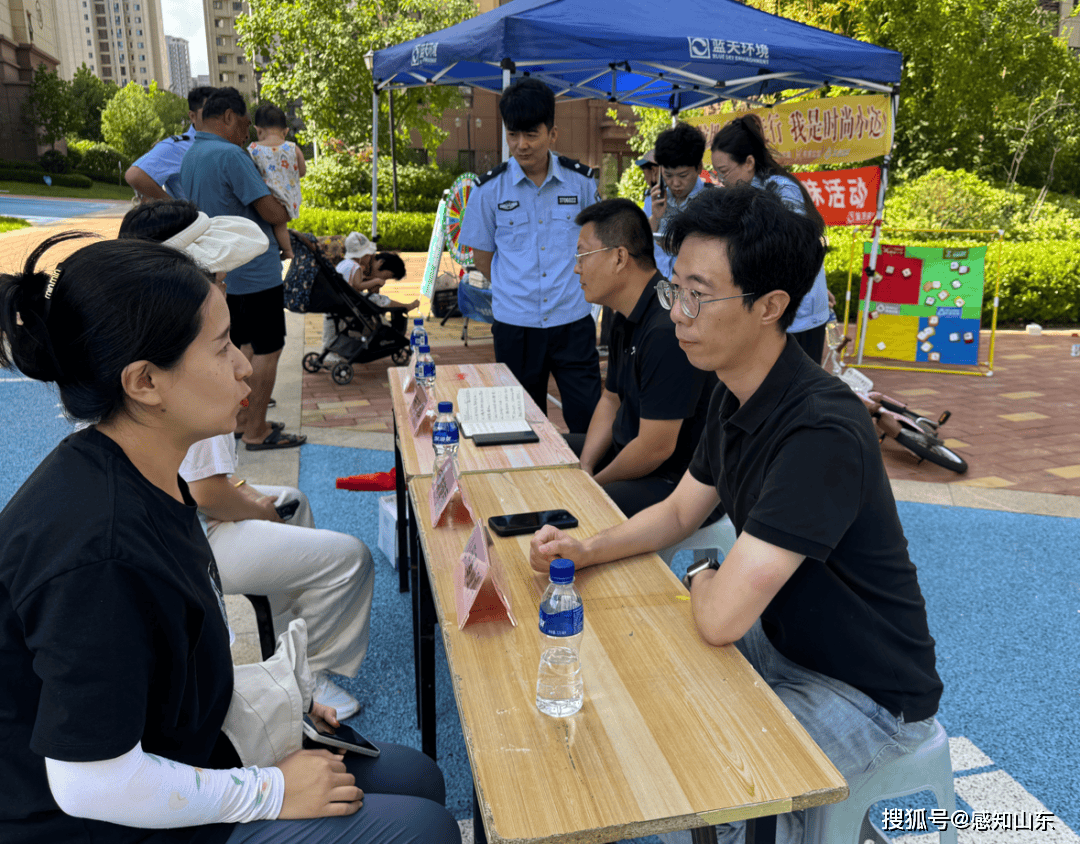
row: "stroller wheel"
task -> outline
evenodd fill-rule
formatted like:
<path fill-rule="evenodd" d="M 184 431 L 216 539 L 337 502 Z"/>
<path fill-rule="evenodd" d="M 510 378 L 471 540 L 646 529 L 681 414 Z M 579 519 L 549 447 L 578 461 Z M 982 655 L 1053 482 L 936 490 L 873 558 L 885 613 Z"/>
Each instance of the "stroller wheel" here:
<path fill-rule="evenodd" d="M 391 359 L 395 364 L 402 365 L 407 363 L 411 355 L 411 348 L 407 346 L 396 351 L 391 355 Z"/>
<path fill-rule="evenodd" d="M 348 362 L 342 362 L 335 365 L 331 372 L 331 376 L 334 382 L 340 385 L 347 385 L 353 380 L 353 368 Z"/>
<path fill-rule="evenodd" d="M 302 360 L 302 366 L 304 370 L 310 373 L 316 373 L 320 371 L 321 367 L 320 359 L 321 355 L 317 352 L 312 352 L 305 355 Z"/>

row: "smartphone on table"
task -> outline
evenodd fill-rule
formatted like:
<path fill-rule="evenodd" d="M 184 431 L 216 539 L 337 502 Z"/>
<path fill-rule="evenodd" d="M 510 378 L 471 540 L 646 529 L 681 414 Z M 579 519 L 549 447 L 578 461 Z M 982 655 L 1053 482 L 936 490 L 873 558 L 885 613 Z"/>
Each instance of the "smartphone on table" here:
<path fill-rule="evenodd" d="M 549 524 L 562 529 L 578 527 L 578 521 L 574 516 L 564 509 L 549 510 L 492 516 L 488 521 L 490 527 L 498 536 L 512 536 L 536 532 L 541 526 Z"/>
<path fill-rule="evenodd" d="M 343 749 L 371 757 L 379 757 L 380 749 L 352 728 L 343 724 L 334 729 L 320 730 L 309 714 L 303 714 L 303 729 L 306 747 L 311 744 Z"/>

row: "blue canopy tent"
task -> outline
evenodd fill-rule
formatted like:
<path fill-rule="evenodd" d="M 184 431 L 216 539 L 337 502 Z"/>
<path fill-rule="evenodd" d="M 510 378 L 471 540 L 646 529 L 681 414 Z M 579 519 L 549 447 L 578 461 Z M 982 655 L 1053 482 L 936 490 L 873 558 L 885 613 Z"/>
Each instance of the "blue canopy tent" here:
<path fill-rule="evenodd" d="M 466 85 L 498 93 L 511 84 L 514 74 L 528 74 L 549 84 L 560 99 L 595 98 L 617 103 L 663 108 L 674 114 L 725 100 L 751 101 L 760 95 L 791 91 L 802 93 L 829 85 L 892 95 L 894 123 L 903 58 L 899 53 L 764 12 L 731 0 L 682 0 L 660 5 L 653 0 L 513 0 L 507 4 L 443 30 L 369 54 L 374 83 L 372 233 L 376 234 L 378 100 L 380 93 L 428 85 Z M 879 198 L 879 216 L 887 181 L 887 156 Z"/>

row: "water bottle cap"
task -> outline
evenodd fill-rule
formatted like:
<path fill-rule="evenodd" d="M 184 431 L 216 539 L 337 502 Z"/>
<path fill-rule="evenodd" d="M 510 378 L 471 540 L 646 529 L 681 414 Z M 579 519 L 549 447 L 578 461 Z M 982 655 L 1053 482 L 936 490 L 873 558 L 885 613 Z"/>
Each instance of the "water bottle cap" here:
<path fill-rule="evenodd" d="M 575 567 L 573 561 L 565 558 L 556 558 L 550 563 L 549 572 L 550 582 L 562 584 L 572 583 L 574 579 Z"/>
<path fill-rule="evenodd" d="M 416 317 L 418 318 L 414 318 L 414 325 L 418 326 L 422 326 L 423 324 L 423 318 L 421 317 Z"/>
<path fill-rule="evenodd" d="M 441 414 L 448 414 L 453 412 L 453 403 L 450 401 L 440 401 L 438 404 L 438 412 Z"/>
<path fill-rule="evenodd" d="M 430 352 L 430 348 L 429 345 L 421 345 L 419 348 L 420 353 L 424 354 Z"/>

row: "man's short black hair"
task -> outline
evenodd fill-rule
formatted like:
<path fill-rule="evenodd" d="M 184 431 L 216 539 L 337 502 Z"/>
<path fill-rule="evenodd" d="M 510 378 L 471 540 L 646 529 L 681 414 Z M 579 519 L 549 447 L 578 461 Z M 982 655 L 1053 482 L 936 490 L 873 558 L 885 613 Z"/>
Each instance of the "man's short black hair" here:
<path fill-rule="evenodd" d="M 590 223 L 594 224 L 597 239 L 606 247 L 624 247 L 641 268 L 655 270 L 652 230 L 648 218 L 637 204 L 624 197 L 599 201 L 580 212 L 574 220 L 579 227 Z"/>
<path fill-rule="evenodd" d="M 207 98 L 203 106 L 203 120 L 213 119 L 223 115 L 230 109 L 239 116 L 246 115 L 247 111 L 246 103 L 237 89 L 233 87 L 223 87 L 215 89 Z"/>
<path fill-rule="evenodd" d="M 209 86 L 200 86 L 190 90 L 187 96 L 189 111 L 196 112 L 201 108 L 203 108 L 206 100 L 210 95 L 216 91 L 216 88 Z"/>
<path fill-rule="evenodd" d="M 706 142 L 704 136 L 697 128 L 681 121 L 673 127 L 662 132 L 657 136 L 655 144 L 655 159 L 661 167 L 672 169 L 682 167 L 701 168 Z"/>
<path fill-rule="evenodd" d="M 712 238 L 724 241 L 734 285 L 743 293 L 752 294 L 743 299 L 744 305 L 749 310 L 757 299 L 773 290 L 784 290 L 790 295 L 790 303 L 779 321 L 779 328 L 785 330 L 791 325 L 800 302 L 811 289 L 824 260 L 823 227 L 819 222 L 789 209 L 773 190 L 744 186 L 702 191 L 689 204 L 687 209 L 673 218 L 664 235 L 663 246 L 670 254 L 676 254 L 688 237 Z"/>
<path fill-rule="evenodd" d="M 508 131 L 517 132 L 529 131 L 543 123 L 550 131 L 554 125 L 555 115 L 555 97 L 551 88 L 537 78 L 525 77 L 512 85 L 503 92 L 499 105 L 500 114 Z"/>
<path fill-rule="evenodd" d="M 396 253 L 383 251 L 385 252 L 377 252 L 374 256 L 374 260 L 378 269 L 389 271 L 395 280 L 399 280 L 405 277 L 406 273 L 406 269 L 402 258 Z"/>

